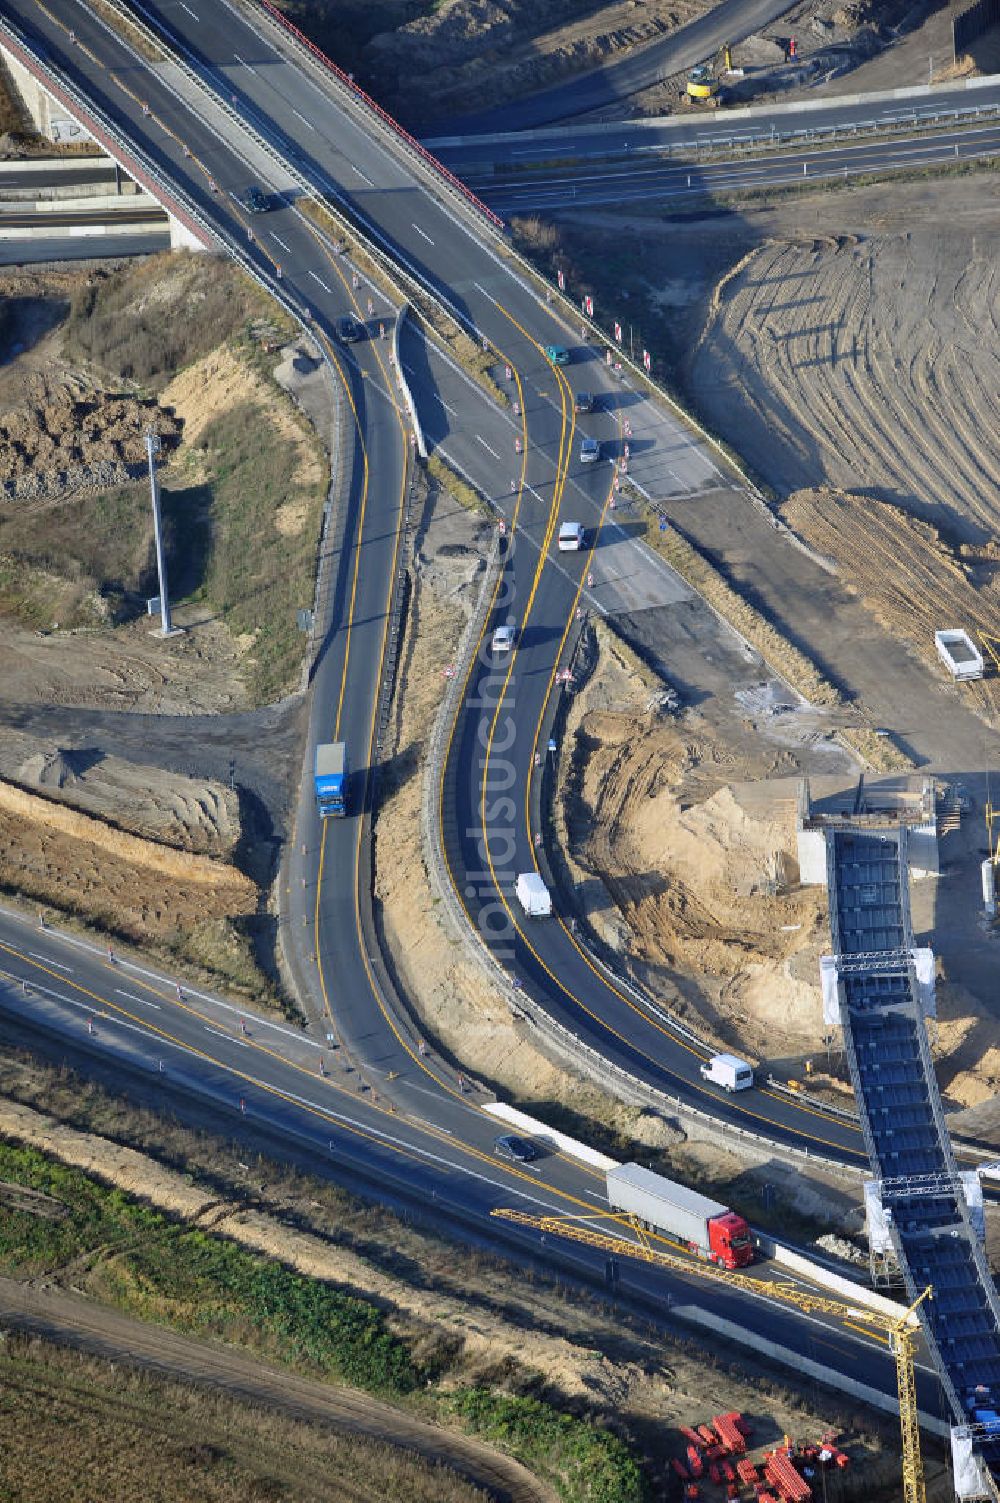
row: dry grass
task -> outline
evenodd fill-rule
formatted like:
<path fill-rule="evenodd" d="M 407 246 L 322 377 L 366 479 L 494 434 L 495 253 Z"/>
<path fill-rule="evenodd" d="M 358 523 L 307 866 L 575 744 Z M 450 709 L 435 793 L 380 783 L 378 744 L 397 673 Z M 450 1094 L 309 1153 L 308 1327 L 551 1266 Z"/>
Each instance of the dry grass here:
<path fill-rule="evenodd" d="M 15 1335 L 0 1346 L 0 1376 L 5 1398 L 0 1410 L 0 1447 L 3 1453 L 4 1497 L 14 1503 L 71 1503 L 75 1500 L 156 1498 L 157 1503 L 261 1503 L 279 1499 L 289 1503 L 379 1503 L 388 1498 L 433 1503 L 481 1503 L 485 1495 L 447 1471 L 395 1447 L 339 1433 L 314 1420 L 307 1422 L 200 1387 L 191 1387 L 127 1367 Z"/>
<path fill-rule="evenodd" d="M 803 1436 L 831 1423 L 850 1424 L 857 1416 L 840 1413 L 836 1398 L 806 1404 L 756 1369 L 744 1354 L 717 1357 L 699 1341 L 669 1340 L 626 1309 L 559 1284 L 375 1204 L 366 1204 L 309 1172 L 310 1160 L 275 1163 L 254 1152 L 255 1144 L 232 1139 L 229 1119 L 218 1118 L 219 1137 L 125 1101 L 70 1073 L 8 1050 L 0 1054 L 0 1130 L 162 1206 L 173 1203 L 186 1221 L 201 1214 L 215 1228 L 221 1214 L 223 1233 L 258 1246 L 265 1227 L 268 1252 L 294 1268 L 306 1249 L 325 1261 L 327 1276 L 391 1310 L 391 1328 L 406 1340 L 415 1357 L 455 1383 L 477 1382 L 571 1401 L 576 1412 L 608 1412 L 636 1438 L 666 1485 L 665 1458 L 676 1446 L 670 1427 L 733 1406 L 755 1415 L 765 1431 L 779 1437 L 783 1428 Z M 110 1140 L 79 1137 L 53 1121 L 5 1104 L 15 1097 Z M 147 1156 L 132 1158 L 115 1145 L 132 1142 Z M 857 1457 L 870 1462 L 870 1448 Z"/>

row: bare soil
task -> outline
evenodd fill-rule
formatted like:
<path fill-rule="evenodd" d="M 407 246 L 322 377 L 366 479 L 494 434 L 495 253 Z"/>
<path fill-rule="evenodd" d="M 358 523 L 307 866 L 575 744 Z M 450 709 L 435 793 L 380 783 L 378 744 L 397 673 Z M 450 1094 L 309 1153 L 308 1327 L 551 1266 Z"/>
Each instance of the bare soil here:
<path fill-rule="evenodd" d="M 671 718 L 649 711 L 649 686 L 604 630 L 596 671 L 572 702 L 564 743 L 573 748 L 560 765 L 559 824 L 578 890 L 587 896 L 588 918 L 606 944 L 625 950 L 648 985 L 719 1045 L 735 1043 L 757 1057 L 798 1053 L 822 1031 L 817 958 L 827 941 L 825 893 L 799 886 L 795 849 L 796 772 L 808 764 L 808 753 L 769 745 L 765 737 L 748 734 L 729 739 L 696 709 Z"/>
<path fill-rule="evenodd" d="M 364 70 L 381 101 L 419 126 L 489 104 L 493 106 L 541 89 L 572 74 L 597 68 L 705 13 L 709 7 L 700 0 L 614 0 L 609 4 L 572 0 L 449 0 L 397 29 L 374 36 L 365 50 Z"/>

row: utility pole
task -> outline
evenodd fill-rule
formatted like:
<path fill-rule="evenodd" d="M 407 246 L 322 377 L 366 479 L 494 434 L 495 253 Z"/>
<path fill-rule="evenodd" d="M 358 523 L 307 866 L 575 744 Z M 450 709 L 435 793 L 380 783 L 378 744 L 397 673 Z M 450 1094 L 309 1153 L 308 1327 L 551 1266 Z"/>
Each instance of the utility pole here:
<path fill-rule="evenodd" d="M 158 480 L 155 463 L 155 459 L 161 448 L 160 439 L 154 429 L 148 428 L 144 435 L 147 454 L 159 588 L 159 612 L 162 625 L 156 634 L 164 638 L 179 634 L 183 629 L 173 627 L 171 621 L 164 548 L 163 543 Z"/>

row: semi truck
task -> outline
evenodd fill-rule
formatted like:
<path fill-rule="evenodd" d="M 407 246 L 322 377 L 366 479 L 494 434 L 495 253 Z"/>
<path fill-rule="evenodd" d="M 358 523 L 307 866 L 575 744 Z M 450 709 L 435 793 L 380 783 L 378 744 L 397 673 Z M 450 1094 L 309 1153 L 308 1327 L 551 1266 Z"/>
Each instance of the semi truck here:
<path fill-rule="evenodd" d="M 712 1057 L 699 1068 L 702 1078 L 722 1087 L 729 1093 L 750 1088 L 755 1084 L 752 1067 L 746 1062 L 730 1054 L 719 1054 Z"/>
<path fill-rule="evenodd" d="M 550 916 L 552 911 L 551 895 L 538 872 L 518 873 L 515 890 L 517 898 L 528 917 L 543 917 Z"/>
<path fill-rule="evenodd" d="M 671 1181 L 635 1163 L 626 1163 L 606 1170 L 607 1195 L 611 1209 L 635 1217 L 644 1224 L 680 1242 L 693 1254 L 728 1269 L 744 1267 L 754 1260 L 754 1248 L 749 1226 L 741 1215 L 694 1190 Z"/>
<path fill-rule="evenodd" d="M 315 758 L 315 793 L 319 815 L 324 819 L 333 816 L 344 816 L 346 811 L 346 788 L 348 773 L 346 746 L 344 742 L 317 744 Z"/>

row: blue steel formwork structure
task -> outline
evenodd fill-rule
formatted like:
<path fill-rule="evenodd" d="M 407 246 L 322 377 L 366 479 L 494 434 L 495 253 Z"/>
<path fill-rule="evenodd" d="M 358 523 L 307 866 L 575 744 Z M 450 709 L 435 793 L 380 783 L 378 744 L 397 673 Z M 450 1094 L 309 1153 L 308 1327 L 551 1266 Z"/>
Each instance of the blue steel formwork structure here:
<path fill-rule="evenodd" d="M 846 825 L 826 830 L 830 924 L 837 965 L 845 1048 L 873 1172 L 881 1181 L 894 1244 L 911 1302 L 930 1284 L 934 1295 L 918 1308 L 923 1330 L 957 1425 L 973 1424 L 979 1436 L 977 1445 L 1000 1499 L 1000 1420 L 995 1438 L 990 1432 L 1000 1409 L 1000 1300 L 969 1218 L 940 1100 L 911 954 L 914 947 L 910 916 L 906 825 L 878 828 Z"/>

